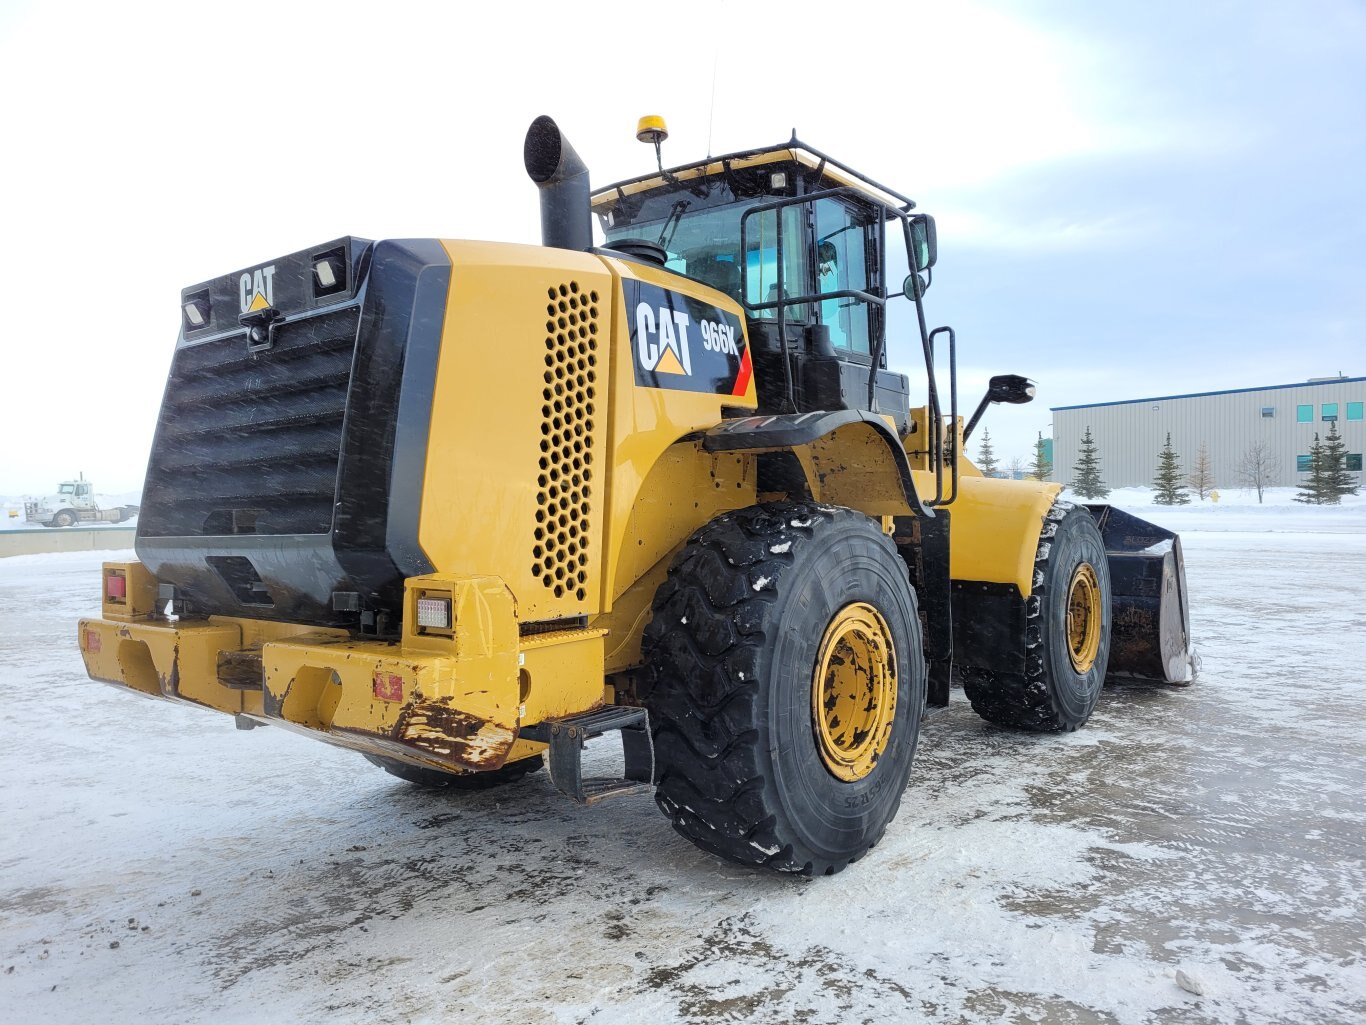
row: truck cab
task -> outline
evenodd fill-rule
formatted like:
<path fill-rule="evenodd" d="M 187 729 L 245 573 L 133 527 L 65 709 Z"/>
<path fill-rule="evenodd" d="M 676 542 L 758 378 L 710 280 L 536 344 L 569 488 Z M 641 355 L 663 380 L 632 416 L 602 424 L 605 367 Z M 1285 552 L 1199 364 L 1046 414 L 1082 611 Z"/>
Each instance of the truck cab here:
<path fill-rule="evenodd" d="M 78 510 L 88 510 L 98 508 L 92 496 L 92 488 L 90 482 L 82 479 L 75 481 L 63 481 L 59 486 L 55 501 L 57 505 Z"/>

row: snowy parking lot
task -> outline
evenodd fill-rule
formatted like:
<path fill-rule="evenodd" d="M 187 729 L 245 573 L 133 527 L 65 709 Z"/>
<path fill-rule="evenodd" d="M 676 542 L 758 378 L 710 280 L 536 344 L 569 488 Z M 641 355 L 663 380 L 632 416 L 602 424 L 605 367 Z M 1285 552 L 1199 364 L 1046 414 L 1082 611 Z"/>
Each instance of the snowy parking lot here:
<path fill-rule="evenodd" d="M 543 772 L 492 794 L 431 794 L 406 786 L 348 753 L 267 728 L 240 734 L 228 718 L 145 699 L 86 681 L 75 643 L 75 618 L 97 611 L 99 552 L 0 559 L 0 673 L 6 741 L 0 752 L 0 1021 L 17 1023 L 388 1022 L 793 1022 L 1342 1023 L 1366 1020 L 1366 678 L 1366 506 L 1344 511 L 1250 509 L 1215 524 L 1200 508 L 1172 525 L 1183 531 L 1201 677 L 1190 689 L 1108 688 L 1090 726 L 1071 736 L 1006 733 L 977 719 L 961 696 L 926 724 L 910 789 L 883 843 L 839 877 L 809 881 L 763 875 L 718 862 L 674 834 L 647 796 L 580 810 L 558 795 Z"/>

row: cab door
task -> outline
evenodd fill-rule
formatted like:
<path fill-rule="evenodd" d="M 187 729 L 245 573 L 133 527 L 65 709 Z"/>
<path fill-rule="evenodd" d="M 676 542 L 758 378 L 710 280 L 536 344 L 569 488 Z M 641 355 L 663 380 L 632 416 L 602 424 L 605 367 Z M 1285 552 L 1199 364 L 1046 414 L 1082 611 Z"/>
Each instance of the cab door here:
<path fill-rule="evenodd" d="M 817 292 L 822 294 L 855 291 L 877 294 L 879 281 L 876 222 L 871 211 L 854 201 L 841 197 L 817 199 L 813 204 Z M 878 311 L 871 309 L 867 301 L 847 296 L 821 299 L 817 305 L 819 320 L 827 329 L 831 345 L 839 358 L 867 365 L 870 361 Z"/>

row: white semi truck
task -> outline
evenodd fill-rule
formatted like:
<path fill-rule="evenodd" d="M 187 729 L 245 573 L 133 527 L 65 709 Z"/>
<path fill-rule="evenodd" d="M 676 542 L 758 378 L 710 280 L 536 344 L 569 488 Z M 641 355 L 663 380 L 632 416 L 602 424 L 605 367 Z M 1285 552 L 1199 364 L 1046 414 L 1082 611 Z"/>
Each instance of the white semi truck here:
<path fill-rule="evenodd" d="M 136 516 L 139 510 L 138 505 L 101 506 L 91 483 L 81 474 L 79 479 L 60 482 L 56 493 L 24 501 L 25 517 L 28 522 L 48 527 L 67 527 L 82 523 L 122 523 Z"/>

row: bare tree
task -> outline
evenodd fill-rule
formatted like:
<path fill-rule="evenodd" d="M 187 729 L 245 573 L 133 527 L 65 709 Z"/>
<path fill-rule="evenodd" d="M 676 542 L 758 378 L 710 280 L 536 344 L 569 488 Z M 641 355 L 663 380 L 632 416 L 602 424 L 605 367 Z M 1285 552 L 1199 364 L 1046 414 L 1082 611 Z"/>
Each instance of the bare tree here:
<path fill-rule="evenodd" d="M 1263 501 L 1264 491 L 1279 478 L 1281 470 L 1279 457 L 1267 443 L 1258 441 L 1250 445 L 1240 458 L 1237 471 L 1239 479 L 1246 486 L 1256 490 L 1260 505 Z"/>
<path fill-rule="evenodd" d="M 1186 480 L 1187 485 L 1196 493 L 1199 500 L 1203 501 L 1214 487 L 1215 483 L 1206 444 L 1201 441 L 1193 467 Z"/>
<path fill-rule="evenodd" d="M 1009 479 L 1016 480 L 1022 479 L 1026 472 L 1026 467 L 1024 461 L 1018 456 L 1014 456 L 1006 466 L 1006 475 Z"/>

